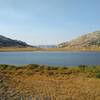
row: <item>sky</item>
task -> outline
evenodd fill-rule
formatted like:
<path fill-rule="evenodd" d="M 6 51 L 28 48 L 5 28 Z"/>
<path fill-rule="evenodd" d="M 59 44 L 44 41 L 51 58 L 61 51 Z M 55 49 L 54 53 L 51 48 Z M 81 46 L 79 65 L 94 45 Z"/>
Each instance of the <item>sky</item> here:
<path fill-rule="evenodd" d="M 95 31 L 100 30 L 100 0 L 0 0 L 0 35 L 3 35 L 9 37 L 13 39 L 21 40 L 26 42 L 32 45 L 42 45 L 47 44 L 45 45 L 52 44 L 58 44 L 62 42 L 68 41 L 86 33 L 92 32 Z"/>

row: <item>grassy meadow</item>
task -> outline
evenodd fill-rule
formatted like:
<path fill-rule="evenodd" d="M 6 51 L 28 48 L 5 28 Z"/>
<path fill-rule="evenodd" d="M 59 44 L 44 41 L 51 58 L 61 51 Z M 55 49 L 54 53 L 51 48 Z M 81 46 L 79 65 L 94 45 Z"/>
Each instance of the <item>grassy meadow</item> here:
<path fill-rule="evenodd" d="M 100 100 L 100 66 L 90 66 L 82 65 L 74 67 L 56 67 L 41 65 L 32 64 L 23 66 L 3 65 L 0 65 L 0 100 Z"/>

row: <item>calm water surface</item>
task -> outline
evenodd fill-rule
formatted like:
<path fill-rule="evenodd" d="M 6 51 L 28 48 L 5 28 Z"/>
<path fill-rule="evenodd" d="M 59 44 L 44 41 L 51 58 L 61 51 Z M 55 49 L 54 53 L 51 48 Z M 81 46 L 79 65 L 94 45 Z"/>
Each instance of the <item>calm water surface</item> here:
<path fill-rule="evenodd" d="M 14 64 L 18 65 L 25 64 L 38 64 L 53 65 L 72 66 L 83 64 L 98 65 L 100 65 L 100 52 L 41 52 L 43 51 L 39 52 L 40 51 L 36 52 L 0 52 L 0 64 Z"/>

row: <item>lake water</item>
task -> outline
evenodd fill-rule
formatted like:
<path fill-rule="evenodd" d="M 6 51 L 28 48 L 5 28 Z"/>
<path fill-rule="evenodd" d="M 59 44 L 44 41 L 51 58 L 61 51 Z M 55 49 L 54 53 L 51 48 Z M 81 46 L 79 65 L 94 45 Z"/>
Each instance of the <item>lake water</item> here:
<path fill-rule="evenodd" d="M 36 51 L 38 52 L 0 52 L 0 64 L 14 64 L 18 65 L 25 64 L 38 64 L 53 65 L 57 65 L 61 66 L 59 65 L 66 66 L 73 66 L 83 64 L 98 65 L 100 65 L 100 52 L 44 52 L 40 51 L 42 52 Z"/>

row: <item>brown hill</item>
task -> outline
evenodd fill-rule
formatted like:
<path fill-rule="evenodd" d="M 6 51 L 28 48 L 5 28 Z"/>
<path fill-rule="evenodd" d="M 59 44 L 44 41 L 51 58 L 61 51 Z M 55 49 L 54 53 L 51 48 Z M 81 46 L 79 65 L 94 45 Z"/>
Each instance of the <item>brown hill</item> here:
<path fill-rule="evenodd" d="M 87 47 L 85 48 L 90 47 L 100 47 L 100 31 L 94 31 L 96 32 L 89 33 L 79 37 L 75 39 L 68 42 L 65 42 L 58 45 L 59 48 L 67 48 L 65 47 L 70 48 L 83 48 Z"/>

